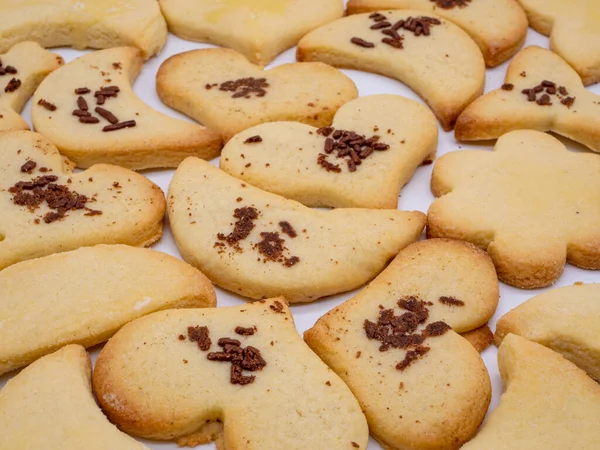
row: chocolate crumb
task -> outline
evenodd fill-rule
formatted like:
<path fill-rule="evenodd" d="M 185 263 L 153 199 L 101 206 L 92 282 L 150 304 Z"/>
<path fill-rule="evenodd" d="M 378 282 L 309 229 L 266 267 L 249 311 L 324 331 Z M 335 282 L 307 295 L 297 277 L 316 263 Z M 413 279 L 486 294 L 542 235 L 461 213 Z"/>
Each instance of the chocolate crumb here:
<path fill-rule="evenodd" d="M 544 106 L 548 106 L 552 105 L 552 103 L 548 94 L 543 94 L 540 98 L 536 100 L 536 103 L 539 105 Z"/>
<path fill-rule="evenodd" d="M 261 136 L 257 135 L 245 139 L 244 144 L 259 143 L 263 141 Z"/>
<path fill-rule="evenodd" d="M 508 83 L 506 83 L 501 86 L 501 88 L 502 90 L 511 91 L 514 89 L 514 84 Z"/>
<path fill-rule="evenodd" d="M 203 351 L 207 351 L 210 349 L 212 342 L 209 336 L 209 331 L 207 326 L 190 326 L 187 330 L 188 337 L 191 342 L 197 342 L 198 347 Z"/>
<path fill-rule="evenodd" d="M 112 63 L 112 65 L 113 69 L 118 70 L 122 69 L 122 66 L 120 62 L 116 62 Z"/>
<path fill-rule="evenodd" d="M 283 313 L 283 305 L 280 301 L 276 300 L 271 306 L 270 304 L 270 309 L 271 309 L 277 313 Z"/>
<path fill-rule="evenodd" d="M 574 104 L 575 98 L 573 97 L 566 97 L 561 100 L 561 103 L 569 108 Z"/>
<path fill-rule="evenodd" d="M 258 78 L 248 77 L 224 82 L 219 85 L 219 91 L 232 92 L 232 98 L 244 98 L 248 99 L 253 96 L 258 97 L 264 97 L 267 93 L 266 89 L 270 86 L 266 79 L 267 78 Z M 216 84 L 212 85 L 216 87 Z"/>
<path fill-rule="evenodd" d="M 290 223 L 286 221 L 282 221 L 278 223 L 283 233 L 288 235 L 289 237 L 293 238 L 297 237 L 297 233 Z"/>
<path fill-rule="evenodd" d="M 403 360 L 396 365 L 396 370 L 403 371 L 411 365 L 416 361 L 424 356 L 430 349 L 429 347 L 422 346 L 418 346 L 413 350 L 409 350 L 406 354 Z"/>
<path fill-rule="evenodd" d="M 21 166 L 20 170 L 24 173 L 30 173 L 37 165 L 37 163 L 35 161 L 31 160 L 29 160 Z"/>
<path fill-rule="evenodd" d="M 351 444 L 354 448 L 360 448 L 360 445 L 355 442 L 352 441 Z"/>
<path fill-rule="evenodd" d="M 83 88 L 76 88 L 74 91 L 74 93 L 78 95 L 82 95 L 90 93 L 91 91 L 90 89 L 86 87 L 81 87 Z"/>
<path fill-rule="evenodd" d="M 185 336 L 181 334 L 181 335 L 178 336 L 178 339 L 181 341 L 185 340 L 186 338 Z"/>
<path fill-rule="evenodd" d="M 461 307 L 465 305 L 464 301 L 462 301 L 453 297 L 443 296 L 442 296 L 437 300 L 441 303 L 445 305 Z"/>
<path fill-rule="evenodd" d="M 247 238 L 255 226 L 253 222 L 259 217 L 259 211 L 253 207 L 243 207 L 241 208 L 235 208 L 233 216 L 234 218 L 238 219 L 234 225 L 234 230 L 226 236 L 224 233 L 218 233 L 217 238 L 222 241 L 224 241 L 230 246 L 240 251 L 239 241 Z"/>
<path fill-rule="evenodd" d="M 472 0 L 430 0 L 431 2 L 435 2 L 437 6 L 443 9 L 452 9 L 456 7 L 463 8 L 469 6 L 469 5 Z"/>
<path fill-rule="evenodd" d="M 243 370 L 252 371 L 258 371 L 265 367 L 267 363 L 262 356 L 260 350 L 252 346 L 242 347 L 239 340 L 224 337 L 219 339 L 218 345 L 224 348 L 222 352 L 212 352 L 207 354 L 207 359 L 211 361 L 222 362 L 229 362 L 232 364 L 230 374 L 230 383 L 244 385 L 254 382 L 256 377 L 253 375 L 247 376 L 243 374 Z"/>
<path fill-rule="evenodd" d="M 44 99 L 40 99 L 38 102 L 38 106 L 39 105 L 50 111 L 54 111 L 57 109 L 56 105 L 53 104 L 49 102 Z"/>
<path fill-rule="evenodd" d="M 17 90 L 21 85 L 21 80 L 14 78 L 12 78 L 8 83 L 4 89 L 5 93 L 13 92 Z"/>
<path fill-rule="evenodd" d="M 249 336 L 250 335 L 254 335 L 257 329 L 256 326 L 244 328 L 246 327 L 244 327 L 239 326 L 235 328 L 235 333 L 239 335 Z"/>
<path fill-rule="evenodd" d="M 525 71 L 522 71 L 520 74 L 521 77 L 525 77 L 527 76 Z"/>

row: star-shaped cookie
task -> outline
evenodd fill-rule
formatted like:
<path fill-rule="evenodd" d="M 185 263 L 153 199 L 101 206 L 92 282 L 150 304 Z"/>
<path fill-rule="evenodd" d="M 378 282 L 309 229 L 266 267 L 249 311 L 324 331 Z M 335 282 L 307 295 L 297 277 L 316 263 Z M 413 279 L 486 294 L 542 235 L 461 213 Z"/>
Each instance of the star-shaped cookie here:
<path fill-rule="evenodd" d="M 63 58 L 45 50 L 35 42 L 23 42 L 14 46 L 5 54 L 0 55 L 0 131 L 19 130 L 29 130 L 28 124 L 19 114 L 26 102 L 41 82 L 49 73 L 63 65 Z"/>
<path fill-rule="evenodd" d="M 358 91 L 352 80 L 338 70 L 322 63 L 301 63 L 285 64 L 266 70 L 249 62 L 244 56 L 232 50 L 219 48 L 188 51 L 171 57 L 162 64 L 157 74 L 157 92 L 165 104 L 191 117 L 206 126 L 221 133 L 224 141 L 228 141 L 232 136 L 252 126 L 267 122 L 280 121 L 297 121 L 318 127 L 330 125 L 335 113 L 342 105 L 358 96 Z"/>
<path fill-rule="evenodd" d="M 98 163 L 116 164 L 136 170 L 161 167 L 176 167 L 187 155 L 211 159 L 220 154 L 221 144 L 219 133 L 189 122 L 169 117 L 146 105 L 133 91 L 132 84 L 142 66 L 142 56 L 139 50 L 133 47 L 119 47 L 89 53 L 69 63 L 44 80 L 35 93 L 33 101 L 32 119 L 35 129 L 53 142 L 61 153 L 76 163 L 79 168 L 86 168 Z"/>
<path fill-rule="evenodd" d="M 571 152 L 554 137 L 540 132 L 527 130 L 508 133 L 497 141 L 495 151 L 473 150 L 451 152 L 438 159 L 433 169 L 431 188 L 437 199 L 431 204 L 428 215 L 428 235 L 432 237 L 448 237 L 470 241 L 489 252 L 496 266 L 500 280 L 521 288 L 537 288 L 552 284 L 561 274 L 566 262 L 587 269 L 600 269 L 600 229 L 596 226 L 600 221 L 600 159 L 597 155 Z"/>
<path fill-rule="evenodd" d="M 469 35 L 479 46 L 488 67 L 494 67 L 511 58 L 525 42 L 528 26 L 527 18 L 522 9 L 515 0 L 348 0 L 347 10 L 349 14 L 398 9 L 413 9 L 422 11 L 432 12 L 453 22 L 466 31 Z"/>
<path fill-rule="evenodd" d="M 600 81 L 600 3 L 596 0 L 517 0 L 526 12 L 531 27 L 542 34 L 550 37 L 550 49 L 557 53 L 571 65 L 579 74 L 586 86 Z"/>
<path fill-rule="evenodd" d="M 253 127 L 235 136 L 224 148 L 220 160 L 220 167 L 228 173 L 266 190 L 314 207 L 397 208 L 399 191 L 410 179 L 418 166 L 435 158 L 437 143 L 437 124 L 434 116 L 426 107 L 415 101 L 394 95 L 374 95 L 357 99 L 344 105 L 337 113 L 331 127 L 315 128 L 295 122 L 274 122 Z"/>
<path fill-rule="evenodd" d="M 552 131 L 572 139 L 585 145 L 596 152 L 600 152 L 600 97 L 584 88 L 578 75 L 566 62 L 553 52 L 536 46 L 532 46 L 524 49 L 510 62 L 503 86 L 473 101 L 459 117 L 456 124 L 455 133 L 456 139 L 464 141 L 490 139 L 494 139 L 509 131 L 523 129 L 535 129 L 541 131 Z"/>
<path fill-rule="evenodd" d="M 385 271 L 357 295 L 320 318 L 304 336 L 309 345 L 351 388 L 367 417 L 371 433 L 385 448 L 402 449 L 457 449 L 474 434 L 485 416 L 491 397 L 490 379 L 482 359 L 472 345 L 457 333 L 476 329 L 487 322 L 495 312 L 499 297 L 498 282 L 492 262 L 485 253 L 470 244 L 453 240 L 433 239 L 415 243 L 402 250 Z"/>

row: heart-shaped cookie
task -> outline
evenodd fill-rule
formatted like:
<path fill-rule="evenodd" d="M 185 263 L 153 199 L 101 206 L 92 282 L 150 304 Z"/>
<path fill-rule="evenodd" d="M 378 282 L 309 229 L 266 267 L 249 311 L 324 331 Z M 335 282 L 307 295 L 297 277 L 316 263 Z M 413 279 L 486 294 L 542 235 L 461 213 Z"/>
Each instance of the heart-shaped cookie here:
<path fill-rule="evenodd" d="M 267 71 L 251 63 L 239 53 L 226 49 L 203 49 L 182 53 L 171 57 L 162 64 L 157 74 L 157 91 L 163 102 L 212 129 L 219 131 L 225 141 L 243 130 L 260 123 L 276 121 L 296 121 L 319 127 L 329 125 L 336 111 L 345 103 L 357 97 L 358 92 L 352 80 L 336 69 L 321 63 L 283 64 Z"/>
<path fill-rule="evenodd" d="M 165 44 L 167 36 L 167 27 L 156 0 L 53 0 L 49 1 L 29 0 L 3 0 L 0 4 L 0 53 L 20 42 L 32 40 L 47 48 L 70 46 L 77 49 L 94 48 L 100 49 L 121 46 L 134 46 L 140 49 L 145 59 L 157 54 Z"/>
<path fill-rule="evenodd" d="M 145 177 L 122 167 L 107 165 L 97 165 L 85 171 L 73 173 L 71 163 L 62 157 L 54 146 L 40 134 L 27 131 L 0 132 L 0 239 L 0 269 L 21 261 L 102 243 L 113 244 L 119 243 L 137 246 L 146 246 L 160 238 L 165 207 L 164 195 L 160 188 Z"/>
<path fill-rule="evenodd" d="M 235 136 L 223 149 L 219 166 L 226 172 L 265 190 L 296 200 L 308 206 L 375 208 L 396 208 L 401 187 L 407 183 L 420 164 L 434 160 L 437 144 L 437 125 L 434 115 L 421 103 L 394 95 L 372 95 L 349 102 L 338 111 L 331 127 L 316 129 L 307 125 L 293 122 L 274 122 L 253 127 Z"/>
<path fill-rule="evenodd" d="M 0 56 L 0 131 L 19 130 L 28 130 L 29 126 L 19 114 L 26 102 L 41 82 L 49 73 L 63 65 L 63 59 L 58 55 L 49 52 L 45 50 L 35 42 L 23 42 L 12 47 L 9 52 Z"/>
<path fill-rule="evenodd" d="M 295 45 L 310 30 L 343 16 L 344 9 L 343 0 L 204 0 L 200 1 L 176 0 L 160 0 L 160 5 L 171 32 L 178 36 L 189 40 L 212 43 L 237 50 L 254 63 L 264 65 L 269 63 L 281 52 Z"/>
<path fill-rule="evenodd" d="M 142 53 L 134 47 L 120 47 L 89 53 L 69 63 L 44 80 L 35 93 L 32 119 L 35 129 L 52 141 L 63 155 L 75 162 L 78 167 L 85 168 L 98 163 L 111 163 L 137 170 L 160 167 L 175 167 L 186 157 L 191 155 L 209 159 L 218 156 L 221 148 L 221 139 L 217 133 L 201 126 L 166 116 L 143 103 L 134 93 L 131 85 L 142 67 Z"/>
<path fill-rule="evenodd" d="M 431 108 L 445 130 L 449 131 L 454 127 L 454 123 L 461 111 L 483 92 L 485 77 L 485 64 L 478 46 L 461 28 L 440 16 L 415 10 L 396 10 L 352 15 L 327 24 L 307 34 L 297 45 L 297 59 L 301 61 L 321 61 L 334 66 L 378 73 L 401 81 L 415 91 Z"/>

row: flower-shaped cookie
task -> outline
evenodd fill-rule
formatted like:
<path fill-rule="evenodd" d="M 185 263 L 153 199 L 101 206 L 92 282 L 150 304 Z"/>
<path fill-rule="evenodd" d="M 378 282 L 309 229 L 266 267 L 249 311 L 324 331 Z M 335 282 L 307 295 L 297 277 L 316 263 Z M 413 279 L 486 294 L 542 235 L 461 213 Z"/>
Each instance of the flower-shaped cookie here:
<path fill-rule="evenodd" d="M 228 173 L 263 189 L 300 202 L 308 206 L 354 207 L 365 208 L 397 208 L 399 190 L 408 182 L 419 165 L 434 161 L 437 144 L 437 123 L 432 113 L 420 103 L 395 95 L 375 95 L 360 98 L 344 105 L 337 113 L 331 127 L 316 128 L 293 122 L 276 122 L 253 127 L 235 136 L 224 148 L 220 160 L 220 167 Z"/>
<path fill-rule="evenodd" d="M 566 261 L 579 267 L 590 269 L 600 269 L 600 228 L 596 227 L 600 220 L 600 159 L 596 154 L 575 153 L 568 151 L 564 145 L 549 135 L 535 131 L 514 131 L 503 136 L 496 142 L 495 151 L 473 150 L 451 152 L 438 159 L 433 170 L 431 189 L 437 199 L 431 204 L 428 215 L 428 234 L 432 237 L 448 237 L 470 241 L 490 253 L 502 281 L 521 288 L 539 288 L 553 283 L 562 273 Z"/>
<path fill-rule="evenodd" d="M 535 129 L 541 131 L 553 131 L 583 144 L 600 153 L 600 97 L 584 88 L 578 75 L 565 61 L 550 51 L 533 45 L 524 49 L 510 62 L 503 86 L 479 98 L 466 108 L 457 120 L 455 132 L 456 138 L 464 141 L 488 139 L 494 139 L 510 131 L 522 129 Z"/>

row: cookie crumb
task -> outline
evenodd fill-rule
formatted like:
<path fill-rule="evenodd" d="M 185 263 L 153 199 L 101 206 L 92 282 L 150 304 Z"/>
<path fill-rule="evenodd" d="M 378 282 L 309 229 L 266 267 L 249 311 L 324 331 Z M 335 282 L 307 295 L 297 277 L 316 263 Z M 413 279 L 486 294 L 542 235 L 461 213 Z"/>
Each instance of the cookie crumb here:
<path fill-rule="evenodd" d="M 243 144 L 259 143 L 263 141 L 262 137 L 260 135 L 256 135 L 246 139 Z"/>

